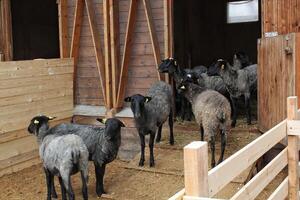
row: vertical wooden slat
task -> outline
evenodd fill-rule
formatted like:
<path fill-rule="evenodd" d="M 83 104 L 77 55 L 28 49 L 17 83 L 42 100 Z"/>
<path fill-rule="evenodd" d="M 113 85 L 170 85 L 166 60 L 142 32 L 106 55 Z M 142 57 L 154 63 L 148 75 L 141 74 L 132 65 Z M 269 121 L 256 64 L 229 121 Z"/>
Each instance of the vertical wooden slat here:
<path fill-rule="evenodd" d="M 173 0 L 164 0 L 164 39 L 165 45 L 164 43 L 165 50 L 164 54 L 165 58 L 172 57 L 173 57 Z M 168 74 L 166 74 L 165 77 L 166 82 L 171 83 L 170 78 Z"/>
<path fill-rule="evenodd" d="M 93 43 L 94 48 L 96 56 L 96 59 L 98 70 L 100 80 L 101 88 L 105 105 L 107 105 L 106 101 L 107 101 L 106 95 L 105 78 L 105 66 L 104 59 L 101 46 L 100 34 L 97 30 L 95 15 L 95 12 L 93 8 L 93 1 L 91 0 L 85 0 L 86 7 L 87 9 L 87 13 L 89 21 L 89 23 L 92 35 Z"/>
<path fill-rule="evenodd" d="M 299 194 L 298 196 L 299 186 L 299 174 L 298 169 L 299 157 L 298 136 L 296 135 L 288 135 L 288 185 L 289 193 L 288 191 L 289 196 L 288 200 L 299 200 Z M 297 118 L 297 107 L 298 109 L 297 102 L 297 97 L 293 96 L 295 97 L 289 97 L 287 100 L 287 119 L 290 120 L 296 120 Z"/>
<path fill-rule="evenodd" d="M 119 5 L 119 1 L 115 0 L 109 0 L 110 14 L 110 33 L 111 51 L 111 55 L 112 83 L 112 91 L 113 107 L 117 109 L 117 101 L 118 85 L 120 76 L 119 65 Z"/>
<path fill-rule="evenodd" d="M 110 39 L 110 13 L 109 15 L 110 9 L 109 0 L 103 0 L 103 12 L 104 32 L 104 50 L 105 56 L 104 54 L 105 66 L 105 73 L 106 101 L 106 106 L 107 110 L 110 110 L 111 109 L 113 105 L 112 102 L 112 87 L 111 64 L 111 49 L 110 44 L 111 46 Z"/>
<path fill-rule="evenodd" d="M 185 189 L 185 193 L 187 196 L 200 197 L 208 197 L 209 193 L 208 180 L 208 149 L 207 142 L 193 142 L 188 145 L 184 147 L 184 177 Z"/>
<path fill-rule="evenodd" d="M 120 75 L 120 79 L 118 88 L 117 107 L 118 108 L 122 107 L 123 103 L 123 100 L 125 93 L 126 86 L 128 78 L 128 67 L 132 44 L 132 40 L 136 18 L 137 6 L 137 0 L 131 0 L 130 3 L 129 14 L 127 24 L 125 40 L 122 63 L 121 68 Z"/>
<path fill-rule="evenodd" d="M 2 21 L 2 26 L 0 31 L 2 32 L 2 40 L 4 59 L 5 61 L 9 61 L 13 59 L 13 48 L 12 33 L 11 14 L 11 7 L 10 0 L 2 0 L 0 1 L 1 5 L 0 9 L 1 8 L 0 12 Z"/>
<path fill-rule="evenodd" d="M 154 24 L 152 15 L 151 6 L 149 0 L 143 0 L 144 7 L 147 21 L 150 35 L 152 46 L 154 54 L 156 65 L 157 68 L 160 63 L 161 59 L 160 48 L 159 43 L 157 38 Z M 157 71 L 159 80 L 163 80 L 163 78 L 162 74 L 160 74 L 158 70 Z"/>
<path fill-rule="evenodd" d="M 79 53 L 79 46 L 81 31 L 81 27 L 83 18 L 84 0 L 77 0 L 76 3 L 74 15 L 73 29 L 72 36 L 70 53 L 70 57 L 74 59 L 74 71 L 73 78 L 74 104 L 76 101 L 76 85 L 77 79 L 76 81 L 77 73 L 77 68 Z"/>
<path fill-rule="evenodd" d="M 61 58 L 65 58 L 69 57 L 68 42 L 68 9 L 67 0 L 59 0 L 58 4 L 58 8 L 59 26 L 59 32 L 60 50 L 60 56 Z"/>

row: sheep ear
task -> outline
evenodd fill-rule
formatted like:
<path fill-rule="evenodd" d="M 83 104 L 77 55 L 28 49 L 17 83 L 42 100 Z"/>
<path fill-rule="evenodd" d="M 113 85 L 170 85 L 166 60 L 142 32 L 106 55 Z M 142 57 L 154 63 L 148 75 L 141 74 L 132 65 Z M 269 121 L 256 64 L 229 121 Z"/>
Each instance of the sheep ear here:
<path fill-rule="evenodd" d="M 38 120 L 34 120 L 33 124 L 34 123 L 35 124 L 39 124 L 39 121 Z"/>
<path fill-rule="evenodd" d="M 187 76 L 188 78 L 192 78 L 192 75 L 188 73 Z"/>
<path fill-rule="evenodd" d="M 145 97 L 145 103 L 149 103 L 147 102 L 151 101 L 152 98 L 150 97 Z"/>
<path fill-rule="evenodd" d="M 57 117 L 47 116 L 48 119 L 51 120 L 55 119 Z"/>
<path fill-rule="evenodd" d="M 177 65 L 177 61 L 175 59 L 174 64 L 176 67 Z"/>
<path fill-rule="evenodd" d="M 131 102 L 131 97 L 127 97 L 123 100 L 126 102 Z"/>
<path fill-rule="evenodd" d="M 223 63 L 221 66 L 222 71 L 223 69 L 224 71 L 225 66 Z"/>
<path fill-rule="evenodd" d="M 183 85 L 179 88 L 181 89 L 185 89 L 187 88 Z"/>
<path fill-rule="evenodd" d="M 101 118 L 97 118 L 96 120 L 103 124 L 105 124 L 107 120 L 106 118 L 100 119 Z"/>

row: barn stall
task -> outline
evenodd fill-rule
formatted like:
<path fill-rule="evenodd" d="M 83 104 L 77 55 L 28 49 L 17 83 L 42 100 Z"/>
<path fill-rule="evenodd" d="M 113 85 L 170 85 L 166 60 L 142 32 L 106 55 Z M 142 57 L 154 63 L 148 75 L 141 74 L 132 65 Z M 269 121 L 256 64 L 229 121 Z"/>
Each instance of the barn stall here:
<path fill-rule="evenodd" d="M 45 82 L 56 85 L 59 92 L 48 97 L 41 91 L 19 98 L 27 101 L 15 104 L 20 106 L 21 110 L 15 110 L 16 113 L 24 112 L 24 107 L 32 104 L 32 115 L 51 111 L 59 107 L 59 101 L 66 101 L 66 114 L 61 116 L 55 123 L 70 120 L 70 117 L 75 116 L 75 121 L 81 123 L 94 123 L 95 116 L 115 116 L 121 118 L 128 127 L 124 130 L 122 150 L 119 155 L 123 158 L 133 158 L 139 151 L 138 139 L 130 110 L 123 102 L 124 97 L 136 93 L 144 94 L 153 82 L 160 80 L 165 80 L 169 82 L 169 77 L 158 73 L 156 69 L 158 64 L 162 58 L 174 56 L 178 59 L 180 65 L 189 68 L 201 64 L 209 65 L 213 61 L 221 57 L 230 60 L 233 53 L 237 50 L 246 50 L 254 64 L 257 58 L 260 65 L 259 98 L 258 123 L 261 130 L 266 131 L 285 118 L 285 97 L 294 93 L 285 93 L 277 92 L 280 96 L 261 83 L 270 77 L 268 83 L 272 82 L 274 88 L 278 88 L 279 80 L 296 88 L 296 83 L 287 77 L 278 76 L 274 79 L 267 67 L 271 69 L 283 69 L 287 66 L 296 68 L 295 61 L 288 61 L 284 66 L 280 60 L 275 66 L 271 61 L 277 55 L 268 53 L 277 50 L 284 56 L 296 55 L 296 48 L 285 48 L 285 42 L 279 47 L 270 48 L 268 41 L 274 40 L 297 41 L 297 34 L 291 34 L 286 37 L 281 35 L 297 31 L 297 1 L 288 1 L 287 5 L 274 0 L 259 1 L 260 17 L 254 22 L 230 24 L 226 22 L 226 13 L 227 1 L 190 1 L 186 2 L 166 0 L 121 0 L 117 1 L 109 0 L 77 0 L 44 1 L 43 6 L 36 0 L 32 0 L 22 3 L 12 0 L 1 0 L 0 33 L 0 53 L 2 61 L 4 77 L 16 78 L 13 74 L 24 69 L 24 75 L 20 75 L 20 79 L 25 78 L 32 68 L 29 66 L 44 66 L 48 73 L 36 78 L 39 85 Z M 23 126 L 12 130 L 3 129 L 2 134 L 1 146 L 5 151 L 0 159 L 4 166 L 1 170 L 1 174 L 14 172 L 39 162 L 36 143 L 25 131 L 25 124 L 32 116 L 24 115 Z M 50 72 L 63 64 L 66 58 L 74 58 L 68 60 L 67 68 L 73 67 L 74 74 L 73 81 L 69 82 L 71 74 L 51 74 Z M 265 111 L 266 107 L 270 110 L 279 108 L 283 110 L 272 115 Z M 5 119 L 3 114 L 3 127 L 10 127 L 10 121 Z M 32 72 L 28 84 L 39 74 Z M 44 104 L 52 101 L 54 106 L 48 109 Z M 29 99 L 33 99 L 36 94 L 37 102 L 28 103 Z M 262 97 L 271 96 L 275 97 L 267 101 Z M 66 93 L 60 93 L 62 87 L 67 89 Z M 3 102 L 3 109 L 10 107 Z M 13 151 L 17 147 L 25 151 Z M 256 40 L 262 38 L 258 44 L 258 53 Z M 23 61 L 28 69 L 23 68 Z M 14 67 L 5 71 L 10 65 Z M 282 53 L 281 46 L 286 49 Z M 20 84 L 20 88 L 27 85 Z M 278 16 L 276 12 L 283 13 Z M 31 60 L 40 58 L 44 60 Z M 234 151 L 242 147 L 236 147 Z"/>

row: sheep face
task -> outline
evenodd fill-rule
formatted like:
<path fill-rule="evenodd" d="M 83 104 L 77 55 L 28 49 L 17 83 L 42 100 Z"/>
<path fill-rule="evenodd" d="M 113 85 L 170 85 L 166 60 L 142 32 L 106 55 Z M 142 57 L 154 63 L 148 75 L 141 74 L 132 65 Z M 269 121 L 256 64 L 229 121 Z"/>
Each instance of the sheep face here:
<path fill-rule="evenodd" d="M 175 59 L 173 58 L 169 58 L 165 59 L 161 61 L 162 63 L 160 64 L 158 69 L 160 73 L 169 73 L 171 74 L 175 72 L 176 70 L 177 63 Z"/>
<path fill-rule="evenodd" d="M 41 116 L 37 116 L 33 118 L 32 119 L 28 127 L 28 132 L 32 134 L 35 134 L 37 136 L 39 132 L 40 127 L 45 126 L 46 126 L 46 128 L 50 127 L 48 125 L 48 121 L 53 119 L 56 117 L 50 117 L 42 115 Z"/>
<path fill-rule="evenodd" d="M 142 112 L 143 114 L 144 110 L 145 103 L 149 103 L 147 102 L 151 101 L 151 97 L 146 97 L 142 95 L 138 94 L 137 94 L 130 97 L 127 97 L 123 100 L 126 102 L 130 102 L 131 104 L 131 109 L 134 115 L 134 118 L 138 119 L 142 117 Z"/>
<path fill-rule="evenodd" d="M 97 118 L 97 122 L 98 121 L 104 124 L 105 124 L 105 133 L 104 131 L 105 137 L 109 140 L 113 140 L 120 132 L 121 127 L 125 127 L 124 123 L 118 119 L 117 118 L 101 119 Z"/>
<path fill-rule="evenodd" d="M 243 52 L 238 52 L 234 54 L 233 59 L 233 66 L 234 66 L 240 69 L 245 67 L 249 65 L 250 65 L 250 63 L 249 58 L 247 54 Z"/>

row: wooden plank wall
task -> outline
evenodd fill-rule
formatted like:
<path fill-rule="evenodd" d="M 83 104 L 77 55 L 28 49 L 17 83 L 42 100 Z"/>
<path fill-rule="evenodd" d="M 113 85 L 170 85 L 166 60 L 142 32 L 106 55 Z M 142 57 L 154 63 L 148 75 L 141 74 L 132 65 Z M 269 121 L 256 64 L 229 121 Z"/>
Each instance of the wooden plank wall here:
<path fill-rule="evenodd" d="M 134 29 L 133 45 L 131 49 L 131 55 L 129 64 L 128 79 L 128 83 L 126 87 L 126 95 L 131 95 L 137 93 L 145 94 L 145 93 L 152 83 L 158 80 L 155 59 L 153 52 L 149 30 L 143 5 L 143 1 L 139 0 L 135 26 Z M 91 105 L 104 105 L 103 96 L 101 91 L 99 75 L 97 69 L 96 61 L 91 34 L 88 22 L 86 7 L 84 6 L 82 25 L 79 46 L 79 57 L 77 66 L 76 91 L 76 104 Z M 154 25 L 161 52 L 161 57 L 164 57 L 164 17 L 163 0 L 152 0 L 150 1 L 154 24 Z M 130 0 L 119 0 L 119 37 L 120 43 L 119 47 L 120 53 L 119 61 L 122 61 L 127 23 L 129 10 Z M 94 10 L 96 14 L 96 19 L 97 27 L 101 37 L 100 38 L 103 50 L 104 48 L 103 4 L 102 0 L 93 0 Z M 69 38 L 69 42 L 71 41 L 76 0 L 68 0 L 68 16 Z M 120 65 L 116 67 L 120 69 Z"/>
<path fill-rule="evenodd" d="M 259 58 L 258 61 L 258 116 L 259 129 L 262 131 L 266 131 L 281 121 L 286 118 L 286 100 L 288 96 L 298 95 L 300 94 L 299 80 L 299 53 L 298 53 L 300 45 L 299 34 L 292 33 L 287 35 L 282 35 L 275 37 L 261 39 L 258 45 Z"/>
<path fill-rule="evenodd" d="M 73 112 L 73 59 L 48 59 L 46 60 L 20 61 L 0 62 L 0 141 L 0 176 L 30 165 L 39 162 L 37 155 L 37 146 L 35 137 L 31 136 L 27 133 L 27 127 L 30 120 L 34 115 L 43 114 L 51 115 L 57 117 L 56 123 L 61 122 L 71 117 Z"/>
<path fill-rule="evenodd" d="M 262 36 L 264 36 L 266 32 L 278 32 L 279 35 L 294 32 L 299 32 L 300 30 L 300 0 L 262 0 Z"/>

